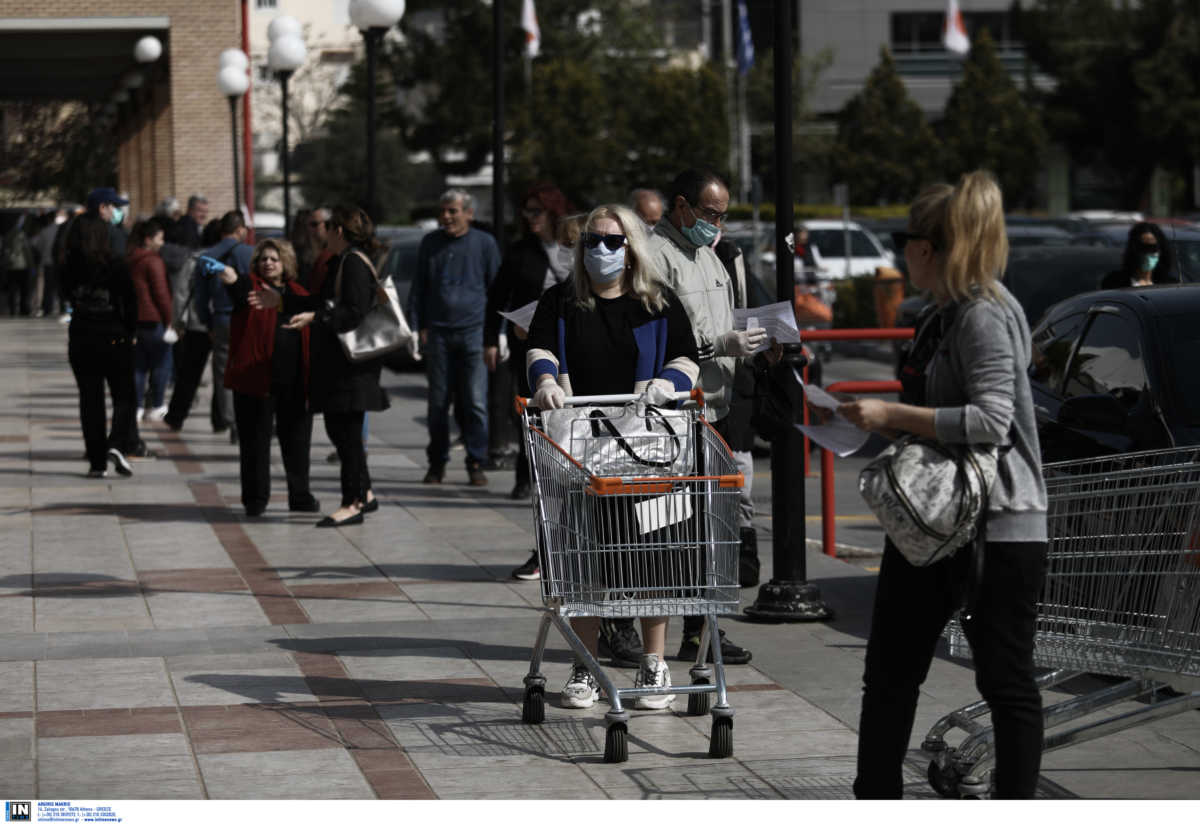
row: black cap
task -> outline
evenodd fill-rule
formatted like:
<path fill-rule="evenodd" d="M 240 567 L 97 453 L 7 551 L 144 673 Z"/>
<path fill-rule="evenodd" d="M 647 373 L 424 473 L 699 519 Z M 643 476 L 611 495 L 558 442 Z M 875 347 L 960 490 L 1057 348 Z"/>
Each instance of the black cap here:
<path fill-rule="evenodd" d="M 114 204 L 120 206 L 128 205 L 129 201 L 119 196 L 117 192 L 111 187 L 101 187 L 92 190 L 87 197 L 87 206 L 88 210 L 96 210 L 101 206 L 107 204 Z"/>

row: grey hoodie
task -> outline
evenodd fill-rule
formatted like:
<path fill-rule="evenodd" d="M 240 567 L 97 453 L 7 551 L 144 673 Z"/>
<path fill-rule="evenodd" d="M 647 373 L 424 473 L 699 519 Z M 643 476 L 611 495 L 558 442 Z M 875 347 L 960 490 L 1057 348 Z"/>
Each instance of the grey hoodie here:
<path fill-rule="evenodd" d="M 1007 445 L 1011 431 L 1011 448 L 1001 452 L 996 483 L 989 496 L 987 538 L 989 542 L 1030 542 L 1047 540 L 1047 496 L 1041 468 L 1040 449 L 1027 370 L 1031 360 L 1031 336 L 1022 308 L 1008 290 L 998 283 L 999 299 L 975 298 L 961 303 L 927 370 L 926 403 L 935 408 L 935 430 L 941 442 Z"/>

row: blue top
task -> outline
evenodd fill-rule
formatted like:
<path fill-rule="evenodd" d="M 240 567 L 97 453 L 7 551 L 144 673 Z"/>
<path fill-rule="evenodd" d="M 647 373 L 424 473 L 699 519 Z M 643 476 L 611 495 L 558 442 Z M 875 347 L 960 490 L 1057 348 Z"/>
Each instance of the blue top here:
<path fill-rule="evenodd" d="M 423 236 L 418 252 L 417 269 L 409 298 L 408 313 L 414 329 L 421 330 L 429 328 L 458 329 L 484 325 L 488 291 L 500 267 L 501 254 L 492 235 L 471 227 L 466 234 L 456 238 L 439 229 Z"/>
<path fill-rule="evenodd" d="M 197 266 L 194 276 L 197 280 L 193 299 L 196 315 L 199 321 L 209 328 L 229 325 L 233 308 L 232 302 L 219 276 L 205 276 L 203 267 Z M 248 277 L 254 247 L 240 242 L 233 236 L 222 239 L 218 244 L 201 253 L 233 267 L 240 277 Z"/>

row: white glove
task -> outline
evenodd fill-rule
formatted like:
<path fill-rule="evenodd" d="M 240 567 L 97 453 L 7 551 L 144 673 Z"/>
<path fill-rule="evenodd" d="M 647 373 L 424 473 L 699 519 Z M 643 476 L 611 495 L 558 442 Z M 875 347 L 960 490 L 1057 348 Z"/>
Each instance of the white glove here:
<path fill-rule="evenodd" d="M 508 361 L 511 353 L 506 334 L 500 333 L 498 336 L 498 362 L 503 363 Z"/>
<path fill-rule="evenodd" d="M 532 401 L 532 405 L 540 410 L 557 409 L 563 408 L 566 396 L 564 391 L 554 378 L 547 376 L 540 380 Z"/>
<path fill-rule="evenodd" d="M 674 384 L 668 380 L 658 378 L 652 379 L 636 402 L 648 406 L 662 407 L 674 402 L 676 391 Z"/>
<path fill-rule="evenodd" d="M 719 339 L 721 343 L 718 354 L 727 356 L 740 357 L 751 355 L 767 342 L 767 331 L 763 328 L 754 328 L 746 330 L 730 330 Z"/>

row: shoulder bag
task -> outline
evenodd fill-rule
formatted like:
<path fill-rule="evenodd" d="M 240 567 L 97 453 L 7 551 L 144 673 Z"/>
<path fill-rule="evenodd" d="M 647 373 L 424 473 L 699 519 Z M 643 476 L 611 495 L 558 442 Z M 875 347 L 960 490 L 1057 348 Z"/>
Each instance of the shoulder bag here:
<path fill-rule="evenodd" d="M 378 357 L 411 344 L 414 336 L 400 307 L 395 287 L 390 277 L 381 280 L 367 255 L 353 249 L 352 254 L 357 255 L 368 266 L 376 285 L 376 301 L 356 328 L 336 335 L 346 356 L 352 362 L 359 362 Z M 336 275 L 335 296 L 340 300 L 344 257 Z"/>

